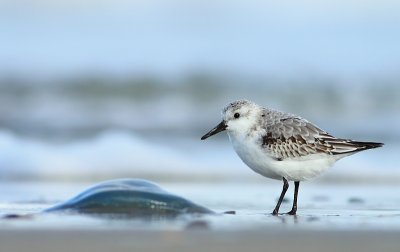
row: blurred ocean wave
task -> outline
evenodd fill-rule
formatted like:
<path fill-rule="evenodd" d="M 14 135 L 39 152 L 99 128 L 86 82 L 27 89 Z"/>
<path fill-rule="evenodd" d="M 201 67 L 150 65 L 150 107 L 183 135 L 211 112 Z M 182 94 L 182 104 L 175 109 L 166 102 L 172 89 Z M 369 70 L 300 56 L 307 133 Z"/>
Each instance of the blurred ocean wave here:
<path fill-rule="evenodd" d="M 266 78 L 261 79 L 205 75 L 198 74 L 183 78 L 170 78 L 165 81 L 161 78 L 141 77 L 123 79 L 107 77 L 85 77 L 73 79 L 54 79 L 45 81 L 0 79 L 0 128 L 20 135 L 59 140 L 67 140 L 75 138 L 90 137 L 110 129 L 135 131 L 147 136 L 169 134 L 177 136 L 198 136 L 219 121 L 221 108 L 230 101 L 243 98 L 249 99 L 263 105 L 298 114 L 312 121 L 333 134 L 345 137 L 388 142 L 399 140 L 400 117 L 396 116 L 400 113 L 400 87 L 397 80 L 371 80 L 362 84 L 343 82 L 326 78 L 308 78 L 293 80 Z"/>
<path fill-rule="evenodd" d="M 224 175 L 232 166 L 236 166 L 233 160 L 220 162 L 206 153 L 202 153 L 195 144 L 193 149 L 188 149 L 178 145 L 165 142 L 146 140 L 134 134 L 114 131 L 110 131 L 99 135 L 95 138 L 83 140 L 76 140 L 66 144 L 52 143 L 36 139 L 22 138 L 8 132 L 0 132 L 0 152 L 2 153 L 0 161 L 0 179 L 7 180 L 78 180 L 88 181 L 108 178 L 131 177 L 154 178 L 168 180 L 185 179 L 196 180 L 196 177 L 214 179 Z M 216 145 L 207 148 L 209 153 L 217 153 Z M 218 166 L 217 170 L 210 167 Z"/>
<path fill-rule="evenodd" d="M 400 87 L 392 80 L 349 85 L 340 81 L 321 78 L 298 79 L 294 81 L 270 78 L 257 79 L 199 74 L 183 78 L 170 78 L 165 81 L 161 78 L 139 77 L 134 78 L 90 77 L 42 80 L 4 79 L 0 81 L 0 180 L 71 181 L 93 181 L 122 177 L 138 177 L 160 181 L 219 181 L 223 180 L 260 181 L 264 179 L 248 169 L 234 153 L 226 136 L 222 134 L 206 142 L 200 141 L 199 137 L 220 121 L 220 109 L 228 102 L 240 98 L 247 98 L 261 104 L 301 115 L 335 135 L 359 140 L 385 142 L 384 148 L 355 155 L 340 162 L 318 181 L 325 182 L 366 182 L 370 183 L 389 182 L 399 183 L 400 177 L 398 151 L 400 151 L 399 138 Z"/>
<path fill-rule="evenodd" d="M 243 164 L 234 152 L 229 143 L 226 136 L 220 137 L 221 141 L 212 141 L 204 142 L 196 138 L 185 138 L 177 139 L 173 137 L 157 138 L 147 138 L 131 132 L 111 131 L 105 132 L 90 139 L 78 139 L 65 143 L 57 143 L 18 136 L 12 133 L 1 131 L 0 136 L 0 181 L 98 181 L 106 179 L 125 177 L 132 177 L 143 178 L 158 181 L 206 181 L 210 182 L 227 181 L 265 181 L 262 177 L 256 174 Z M 316 180 L 320 182 L 350 183 L 396 183 L 400 182 L 399 158 L 396 154 L 400 149 L 400 144 L 389 144 L 383 148 L 358 154 L 347 158 L 339 163 L 321 178 Z"/>

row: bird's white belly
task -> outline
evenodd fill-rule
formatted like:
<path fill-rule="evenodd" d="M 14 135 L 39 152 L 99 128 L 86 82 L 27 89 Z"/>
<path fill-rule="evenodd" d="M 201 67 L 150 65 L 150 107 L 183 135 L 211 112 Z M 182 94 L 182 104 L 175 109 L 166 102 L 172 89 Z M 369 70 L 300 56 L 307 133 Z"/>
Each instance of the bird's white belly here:
<path fill-rule="evenodd" d="M 254 171 L 266 177 L 281 180 L 284 176 L 287 180 L 294 181 L 303 181 L 311 179 L 319 175 L 330 167 L 335 163 L 336 159 L 332 156 L 324 154 L 314 154 L 307 156 L 294 159 L 284 159 L 280 161 L 273 158 L 262 148 L 258 145 L 256 141 L 237 141 L 234 137 L 230 137 L 230 139 L 236 152 L 243 162 Z"/>

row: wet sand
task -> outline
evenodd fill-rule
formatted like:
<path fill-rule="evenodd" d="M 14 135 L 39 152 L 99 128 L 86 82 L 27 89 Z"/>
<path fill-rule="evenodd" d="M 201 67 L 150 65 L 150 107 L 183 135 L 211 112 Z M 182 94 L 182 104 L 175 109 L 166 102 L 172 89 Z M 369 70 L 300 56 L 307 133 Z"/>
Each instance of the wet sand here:
<path fill-rule="evenodd" d="M 279 184 L 244 184 L 230 183 L 194 184 L 176 183 L 162 185 L 167 189 L 219 212 L 230 210 L 236 211 L 235 215 L 207 215 L 185 216 L 175 219 L 124 219 L 102 218 L 78 215 L 48 214 L 35 214 L 30 217 L 20 218 L 0 219 L 0 252 L 26 251 L 39 252 L 56 251 L 60 252 L 67 251 L 113 251 L 195 251 L 308 251 L 400 251 L 400 197 L 397 185 L 384 186 L 358 185 L 335 185 L 307 184 L 303 186 L 299 200 L 300 206 L 297 217 L 282 215 L 277 217 L 269 214 L 279 193 Z M 5 186 L 15 195 L 0 195 L 0 215 L 13 213 L 18 214 L 38 213 L 43 209 L 82 190 L 86 185 L 71 185 L 15 184 Z M 282 205 L 282 213 L 290 209 L 291 191 L 287 194 L 289 200 Z"/>
<path fill-rule="evenodd" d="M 360 251 L 366 252 L 371 251 L 399 251 L 400 243 L 399 238 L 400 232 L 382 231 L 334 231 L 286 230 L 238 231 L 234 232 L 230 231 L 149 231 L 105 230 L 3 230 L 0 233 L 1 251 L 14 252 L 28 251 L 35 252 L 60 252 L 79 251 L 92 252 L 145 251 L 149 252 L 154 251 L 176 252 L 183 251 L 199 252 L 204 251 L 280 251 L 315 252 Z"/>

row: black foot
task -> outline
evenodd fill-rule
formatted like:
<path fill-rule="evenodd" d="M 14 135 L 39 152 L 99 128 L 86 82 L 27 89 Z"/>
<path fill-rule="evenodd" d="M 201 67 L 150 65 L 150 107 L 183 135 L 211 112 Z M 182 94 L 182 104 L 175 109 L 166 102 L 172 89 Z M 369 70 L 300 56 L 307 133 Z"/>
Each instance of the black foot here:
<path fill-rule="evenodd" d="M 288 181 L 283 177 L 282 179 L 283 181 L 283 186 L 281 194 L 278 200 L 277 204 L 274 209 L 272 213 L 272 215 L 278 215 L 278 212 L 281 204 L 284 198 L 286 192 L 289 187 Z"/>
<path fill-rule="evenodd" d="M 297 209 L 292 209 L 292 210 L 286 213 L 288 215 L 296 215 Z"/>

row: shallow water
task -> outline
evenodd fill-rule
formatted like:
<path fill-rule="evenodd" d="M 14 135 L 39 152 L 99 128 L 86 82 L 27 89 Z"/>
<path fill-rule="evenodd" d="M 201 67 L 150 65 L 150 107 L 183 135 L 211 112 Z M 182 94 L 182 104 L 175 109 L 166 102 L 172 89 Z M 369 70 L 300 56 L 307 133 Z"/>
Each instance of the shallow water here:
<path fill-rule="evenodd" d="M 284 215 L 274 216 L 270 215 L 281 189 L 281 184 L 277 182 L 263 183 L 228 183 L 161 183 L 162 187 L 169 191 L 177 194 L 218 212 L 235 210 L 237 214 L 203 215 L 184 215 L 174 219 L 140 219 L 102 218 L 85 215 L 51 214 L 37 214 L 20 218 L 2 219 L 0 222 L 2 227 L 14 229 L 24 229 L 28 228 L 41 229 L 74 229 L 78 228 L 103 229 L 173 230 L 196 229 L 229 230 L 278 229 L 316 229 L 363 230 L 400 229 L 400 197 L 396 185 L 382 186 L 354 185 L 342 185 L 303 183 L 300 188 L 298 217 Z M 81 191 L 89 185 L 88 183 L 5 183 L 0 186 L 0 215 L 38 213 L 44 209 L 68 198 Z M 287 196 L 288 202 L 284 202 L 281 208 L 282 213 L 288 211 L 291 206 L 292 191 L 289 189 Z"/>

